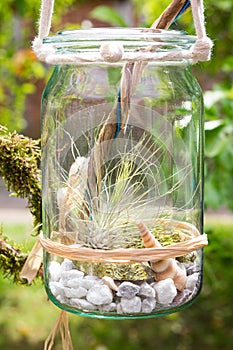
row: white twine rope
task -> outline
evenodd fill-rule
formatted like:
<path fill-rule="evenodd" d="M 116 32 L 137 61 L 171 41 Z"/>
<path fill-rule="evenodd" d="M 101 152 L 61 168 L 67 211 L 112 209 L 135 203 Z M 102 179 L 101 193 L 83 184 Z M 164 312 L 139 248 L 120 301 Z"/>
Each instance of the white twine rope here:
<path fill-rule="evenodd" d="M 104 48 L 100 48 L 99 53 L 95 54 L 97 55 L 84 53 L 60 54 L 56 53 L 56 48 L 49 44 L 43 43 L 43 39 L 49 35 L 54 5 L 54 0 L 42 0 L 41 7 L 38 36 L 33 40 L 33 50 L 39 60 L 43 61 L 49 64 L 65 63 L 100 62 L 116 62 L 120 60 L 127 61 L 152 61 L 188 59 L 192 65 L 193 64 L 202 61 L 208 61 L 211 56 L 212 42 L 206 35 L 204 11 L 203 0 L 191 0 L 191 5 L 194 24 L 197 36 L 197 40 L 189 51 L 185 50 L 165 52 L 139 52 L 141 51 L 133 52 L 124 52 L 123 47 L 119 46 L 119 44 L 109 45 Z"/>

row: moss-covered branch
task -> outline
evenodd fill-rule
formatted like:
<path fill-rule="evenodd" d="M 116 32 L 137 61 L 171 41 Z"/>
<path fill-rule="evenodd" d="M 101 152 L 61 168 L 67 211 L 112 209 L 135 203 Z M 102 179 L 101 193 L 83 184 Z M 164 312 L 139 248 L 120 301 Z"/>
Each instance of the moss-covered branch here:
<path fill-rule="evenodd" d="M 22 280 L 19 276 L 22 268 L 27 258 L 27 254 L 23 253 L 19 248 L 12 245 L 12 243 L 9 243 L 6 237 L 3 236 L 0 231 L 0 270 L 4 277 L 12 277 L 14 283 L 23 283 L 23 284 L 27 283 L 26 280 Z"/>
<path fill-rule="evenodd" d="M 0 173 L 3 178 L 8 191 L 14 192 L 17 197 L 28 199 L 28 206 L 34 218 L 34 225 L 37 226 L 41 224 L 41 203 L 40 180 L 40 171 L 38 165 L 40 161 L 40 144 L 39 140 L 33 140 L 30 138 L 20 135 L 15 132 L 11 133 L 4 127 L 0 125 Z"/>

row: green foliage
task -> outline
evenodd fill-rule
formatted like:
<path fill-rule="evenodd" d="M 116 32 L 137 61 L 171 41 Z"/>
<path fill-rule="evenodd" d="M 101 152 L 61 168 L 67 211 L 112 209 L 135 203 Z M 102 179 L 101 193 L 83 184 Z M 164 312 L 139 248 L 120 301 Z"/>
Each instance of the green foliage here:
<path fill-rule="evenodd" d="M 36 34 L 35 26 L 38 21 L 40 4 L 41 0 L 7 0 L 0 2 L 0 47 L 1 45 L 0 55 L 0 121 L 2 125 L 7 125 L 11 131 L 15 130 L 19 131 L 25 128 L 26 124 L 24 116 L 27 97 L 31 94 L 36 92 L 36 85 L 39 79 L 46 80 L 47 72 L 43 64 L 37 60 L 30 47 L 32 39 Z M 56 0 L 55 7 L 55 12 L 53 20 L 55 27 L 59 25 L 64 9 L 69 9 L 70 5 L 78 1 L 72 0 Z"/>
<path fill-rule="evenodd" d="M 204 0 L 205 7 L 205 11 L 207 34 L 214 42 L 214 48 L 211 62 L 201 63 L 197 69 L 197 72 L 203 73 L 203 68 L 210 75 L 217 75 L 217 80 L 221 76 L 222 80 L 228 81 L 229 84 L 232 83 L 233 59 L 232 60 L 233 30 L 233 4 L 232 0 L 224 0 L 220 1 L 210 0 Z M 132 0 L 135 6 L 135 10 L 140 17 L 144 19 L 144 25 L 149 27 L 171 1 L 171 0 L 158 1 L 150 0 L 145 1 L 137 0 Z M 191 10 L 187 10 L 172 26 L 172 29 L 184 30 L 190 34 L 195 34 L 195 30 L 191 13 Z"/>
<path fill-rule="evenodd" d="M 15 132 L 9 133 L 6 128 L 0 126 L 0 172 L 4 180 L 8 190 L 15 192 L 15 195 L 21 198 L 28 198 L 28 206 L 35 220 L 35 226 L 40 225 L 41 223 L 41 205 L 40 182 L 40 171 L 38 167 L 38 163 L 40 159 L 40 146 L 39 140 L 36 141 L 18 134 Z"/>
<path fill-rule="evenodd" d="M 107 23 L 113 26 L 126 27 L 128 27 L 127 26 L 121 15 L 115 10 L 112 8 L 108 6 L 97 6 L 90 13 L 91 17 L 96 19 Z"/>
<path fill-rule="evenodd" d="M 227 206 L 229 209 L 233 210 L 233 142 L 232 144 L 233 136 L 233 88 L 224 91 L 221 86 L 217 86 L 214 90 L 205 93 L 205 112 L 206 119 L 205 128 L 206 143 L 205 150 L 206 159 L 205 163 L 206 167 L 205 192 L 205 202 L 206 206 L 215 209 L 217 209 L 223 205 Z"/>

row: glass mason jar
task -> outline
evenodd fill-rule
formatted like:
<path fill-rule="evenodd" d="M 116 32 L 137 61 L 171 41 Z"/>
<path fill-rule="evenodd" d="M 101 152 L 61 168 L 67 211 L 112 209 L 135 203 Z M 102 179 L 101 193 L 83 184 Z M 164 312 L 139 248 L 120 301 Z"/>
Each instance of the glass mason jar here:
<path fill-rule="evenodd" d="M 43 231 L 47 245 L 44 258 L 45 284 L 49 298 L 60 308 L 78 314 L 95 317 L 120 318 L 135 318 L 152 317 L 177 311 L 192 303 L 200 291 L 202 278 L 202 248 L 194 246 L 190 242 L 201 237 L 203 230 L 203 105 L 201 89 L 191 72 L 188 60 L 175 54 L 188 51 L 195 42 L 195 37 L 174 31 L 111 28 L 61 32 L 55 36 L 46 38 L 43 42 L 56 51 L 53 56 L 56 66 L 42 96 L 42 163 Z"/>

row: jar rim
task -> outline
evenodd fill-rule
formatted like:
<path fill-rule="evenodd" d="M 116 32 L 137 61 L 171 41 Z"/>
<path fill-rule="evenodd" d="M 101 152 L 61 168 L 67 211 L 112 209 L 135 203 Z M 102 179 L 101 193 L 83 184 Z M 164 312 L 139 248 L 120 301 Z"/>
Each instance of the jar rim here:
<path fill-rule="evenodd" d="M 185 32 L 174 30 L 167 30 L 147 28 L 125 28 L 111 27 L 109 28 L 97 28 L 70 30 L 64 30 L 59 32 L 55 35 L 47 37 L 43 39 L 43 44 L 52 54 L 48 63 L 77 63 L 84 62 L 88 63 L 99 62 L 106 62 L 111 63 L 131 61 L 159 61 L 163 60 L 176 61 L 185 60 L 189 59 L 189 51 L 196 41 L 197 37 L 193 35 L 189 35 Z"/>
<path fill-rule="evenodd" d="M 124 28 L 120 27 L 102 27 L 100 28 L 79 29 L 71 30 L 63 30 L 58 32 L 54 35 L 45 37 L 43 40 L 43 43 L 58 43 L 82 41 L 87 41 L 94 40 L 98 41 L 103 40 L 132 40 L 138 42 L 142 40 L 148 41 L 153 40 L 153 41 L 160 40 L 170 42 L 179 42 L 183 43 L 192 44 L 196 42 L 196 36 L 190 35 L 183 31 L 173 30 L 158 29 L 137 27 Z"/>

